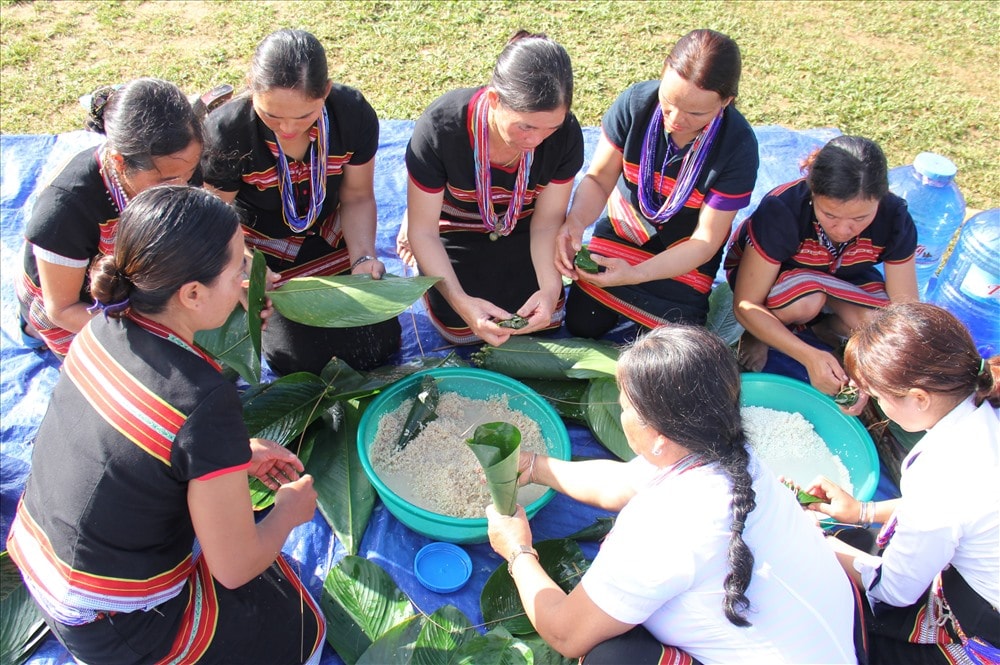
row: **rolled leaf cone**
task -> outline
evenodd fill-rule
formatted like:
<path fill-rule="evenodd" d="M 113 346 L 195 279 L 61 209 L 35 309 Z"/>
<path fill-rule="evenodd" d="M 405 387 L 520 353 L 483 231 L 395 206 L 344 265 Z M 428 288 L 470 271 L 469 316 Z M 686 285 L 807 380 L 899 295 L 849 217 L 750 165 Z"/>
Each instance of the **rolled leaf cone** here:
<path fill-rule="evenodd" d="M 521 434 L 515 426 L 505 422 L 494 422 L 478 426 L 474 433 L 473 438 L 466 441 L 479 461 L 484 470 L 495 508 L 499 513 L 509 516 L 514 514 L 517 504 L 518 472 Z"/>
<path fill-rule="evenodd" d="M 402 430 L 397 440 L 395 448 L 396 452 L 402 451 L 428 424 L 437 418 L 436 410 L 439 398 L 439 391 L 436 379 L 428 375 L 421 380 L 420 389 L 414 400 Z"/>

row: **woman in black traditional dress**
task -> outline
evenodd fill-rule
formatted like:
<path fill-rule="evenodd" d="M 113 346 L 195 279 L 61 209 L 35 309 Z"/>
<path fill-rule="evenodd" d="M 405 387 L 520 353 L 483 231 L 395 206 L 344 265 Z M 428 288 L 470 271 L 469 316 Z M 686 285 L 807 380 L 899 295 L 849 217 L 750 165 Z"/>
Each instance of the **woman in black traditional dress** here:
<path fill-rule="evenodd" d="M 498 346 L 511 337 L 561 325 L 563 283 L 553 263 L 556 233 L 563 222 L 575 178 L 583 163 L 583 133 L 570 110 L 573 90 L 570 57 L 560 45 L 545 36 L 522 31 L 514 35 L 501 52 L 488 86 L 450 91 L 433 102 L 418 120 L 405 154 L 408 172 L 407 215 L 397 239 L 397 249 L 404 262 L 417 264 L 423 274 L 441 277 L 441 281 L 425 296 L 433 323 L 446 340 L 460 345 L 481 340 Z M 519 329 L 500 325 L 516 315 L 527 320 Z"/>
<path fill-rule="evenodd" d="M 305 31 L 284 29 L 271 34 L 257 46 L 248 77 L 249 91 L 210 113 L 205 121 L 207 143 L 203 164 L 206 187 L 240 210 L 248 246 L 264 253 L 269 268 L 280 275 L 276 285 L 295 277 L 352 274 L 381 278 L 386 269 L 375 253 L 377 213 L 374 191 L 374 158 L 378 146 L 379 126 L 375 111 L 358 90 L 331 82 L 324 48 L 314 36 Z M 270 367 L 281 375 L 303 370 L 318 373 L 334 355 L 360 371 L 383 364 L 399 348 L 401 327 L 395 318 L 369 326 L 345 328 L 318 328 L 295 323 L 274 312 L 263 335 L 263 351 Z"/>
<path fill-rule="evenodd" d="M 78 661 L 92 663 L 227 662 L 318 663 L 326 627 L 321 612 L 279 551 L 292 528 L 313 518 L 317 496 L 299 458 L 278 444 L 248 437 L 236 387 L 222 376 L 219 365 L 193 345 L 194 333 L 221 325 L 243 295 L 246 275 L 243 238 L 235 210 L 199 188 L 155 187 L 134 198 L 120 221 L 113 254 L 104 256 L 92 270 L 92 290 L 105 315 L 92 318 L 72 345 L 32 450 L 32 470 L 6 543 L 50 629 Z M 254 476 L 276 491 L 274 508 L 261 520 L 255 522 L 247 477 Z"/>

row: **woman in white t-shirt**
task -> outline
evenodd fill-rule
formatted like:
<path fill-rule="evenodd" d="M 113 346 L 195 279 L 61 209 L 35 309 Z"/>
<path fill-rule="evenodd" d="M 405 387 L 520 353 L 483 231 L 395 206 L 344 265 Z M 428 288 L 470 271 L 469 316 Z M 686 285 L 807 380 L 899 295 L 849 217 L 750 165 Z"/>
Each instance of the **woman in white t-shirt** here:
<path fill-rule="evenodd" d="M 740 415 L 740 377 L 734 356 L 722 340 L 702 327 L 676 325 L 656 328 L 623 353 L 618 364 L 623 430 L 637 457 L 628 463 L 606 460 L 568 462 L 530 453 L 521 456 L 522 482 L 542 483 L 585 503 L 620 512 L 615 525 L 580 584 L 566 595 L 539 565 L 523 508 L 507 518 L 488 507 L 491 546 L 507 559 L 527 615 L 541 636 L 566 657 L 585 656 L 583 663 L 658 663 L 664 656 L 701 662 L 856 663 L 856 604 L 851 585 L 812 520 L 748 447 Z"/>

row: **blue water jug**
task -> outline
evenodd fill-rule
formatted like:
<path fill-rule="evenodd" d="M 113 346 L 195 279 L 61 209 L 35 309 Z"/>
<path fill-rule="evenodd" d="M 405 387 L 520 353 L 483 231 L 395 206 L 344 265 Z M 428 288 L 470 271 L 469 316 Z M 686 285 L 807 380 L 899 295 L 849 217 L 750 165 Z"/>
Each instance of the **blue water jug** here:
<path fill-rule="evenodd" d="M 954 181 L 957 168 L 948 158 L 930 152 L 923 152 L 916 156 L 913 165 L 892 168 L 889 173 L 890 190 L 907 201 L 909 211 L 915 223 L 917 231 L 916 272 L 919 294 L 922 300 L 926 299 L 929 284 L 939 269 L 942 257 L 965 217 L 965 200 Z"/>
<path fill-rule="evenodd" d="M 965 222 L 952 253 L 942 268 L 934 291 L 930 294 L 927 300 L 948 310 L 963 322 L 969 330 L 982 356 L 987 357 L 1000 353 L 1000 208 L 995 208 L 977 214 Z"/>

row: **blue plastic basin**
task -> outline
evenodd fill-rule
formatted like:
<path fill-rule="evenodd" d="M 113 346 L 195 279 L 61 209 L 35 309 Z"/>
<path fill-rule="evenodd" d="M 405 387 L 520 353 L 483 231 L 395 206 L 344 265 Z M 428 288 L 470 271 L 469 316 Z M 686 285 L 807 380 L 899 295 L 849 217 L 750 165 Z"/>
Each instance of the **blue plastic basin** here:
<path fill-rule="evenodd" d="M 378 477 L 370 461 L 369 448 L 375 440 L 380 421 L 385 415 L 394 411 L 405 401 L 415 396 L 423 376 L 430 375 L 437 379 L 440 392 L 456 392 L 467 398 L 483 400 L 505 394 L 511 409 L 521 412 L 538 424 L 550 456 L 568 461 L 571 454 L 570 440 L 564 424 L 553 408 L 531 388 L 514 379 L 491 371 L 474 368 L 440 368 L 419 372 L 395 383 L 377 397 L 364 413 L 360 422 L 357 440 L 361 463 L 367 476 L 390 513 L 412 530 L 436 540 L 457 543 L 479 543 L 488 541 L 486 518 L 460 518 L 439 514 L 416 506 L 401 498 Z M 548 488 L 542 496 L 524 508 L 530 519 L 554 497 L 554 490 Z"/>

